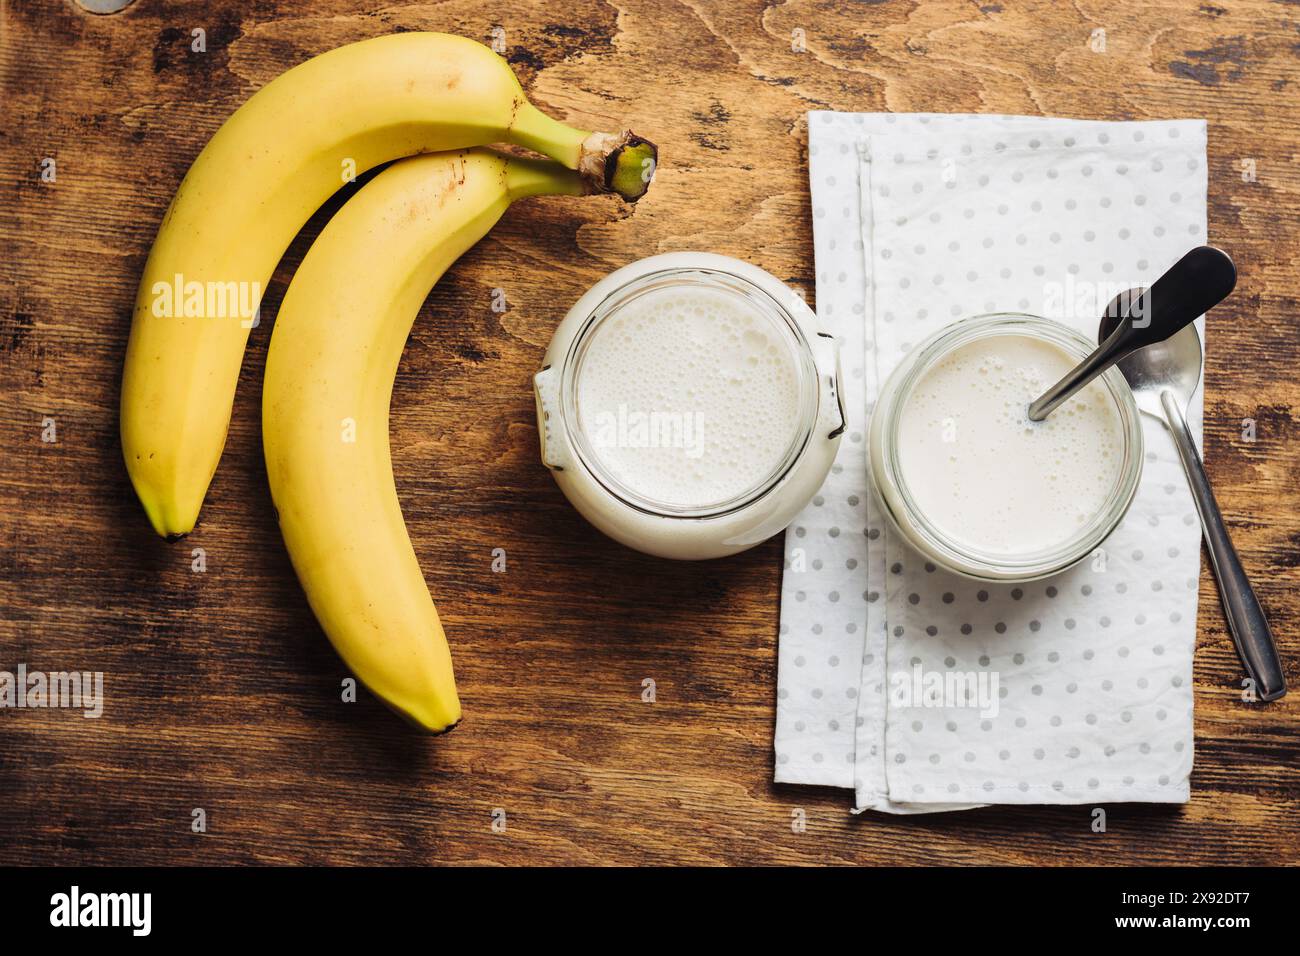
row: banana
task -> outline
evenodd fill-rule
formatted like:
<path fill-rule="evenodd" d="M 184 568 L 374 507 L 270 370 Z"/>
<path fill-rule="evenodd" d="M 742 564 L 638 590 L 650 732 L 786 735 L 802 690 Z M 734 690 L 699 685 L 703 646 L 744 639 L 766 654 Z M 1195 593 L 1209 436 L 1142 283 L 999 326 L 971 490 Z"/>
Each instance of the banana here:
<path fill-rule="evenodd" d="M 192 531 L 224 445 L 244 350 L 264 290 L 281 255 L 309 216 L 347 180 L 378 164 L 412 154 L 507 142 L 543 153 L 576 171 L 597 190 L 615 191 L 631 202 L 644 193 L 656 155 L 655 146 L 631 134 L 588 133 L 559 123 L 531 106 L 506 61 L 478 42 L 447 34 L 403 33 L 359 42 L 322 54 L 284 73 L 253 96 L 218 130 L 190 168 L 168 208 L 146 265 L 136 300 L 122 383 L 121 442 L 130 478 L 156 532 L 169 538 Z"/>
<path fill-rule="evenodd" d="M 492 227 L 514 199 L 539 194 L 578 194 L 589 190 L 582 177 L 557 164 L 476 149 L 409 158 L 387 168 L 349 200 L 325 227 L 296 272 L 277 315 L 266 364 L 263 393 L 263 444 L 270 488 L 289 555 L 315 614 L 339 654 L 362 682 L 399 713 L 431 733 L 449 729 L 461 718 L 449 650 L 405 526 L 393 480 L 388 435 L 389 401 L 400 356 L 420 306 L 441 274 Z"/>

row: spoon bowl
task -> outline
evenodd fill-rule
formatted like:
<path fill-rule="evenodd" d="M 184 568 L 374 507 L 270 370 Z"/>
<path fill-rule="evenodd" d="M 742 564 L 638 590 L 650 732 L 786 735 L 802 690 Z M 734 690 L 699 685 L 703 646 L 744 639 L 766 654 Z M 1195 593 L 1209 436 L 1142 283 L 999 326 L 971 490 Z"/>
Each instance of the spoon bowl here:
<path fill-rule="evenodd" d="M 1160 397 L 1163 391 L 1171 391 L 1185 415 L 1201 379 L 1202 347 L 1196 327 L 1192 324 L 1185 327 L 1169 338 L 1134 351 L 1117 363 L 1129 384 L 1139 408 L 1164 423 L 1166 417 Z M 1098 341 L 1106 341 L 1122 319 L 1108 314 L 1101 319 Z"/>

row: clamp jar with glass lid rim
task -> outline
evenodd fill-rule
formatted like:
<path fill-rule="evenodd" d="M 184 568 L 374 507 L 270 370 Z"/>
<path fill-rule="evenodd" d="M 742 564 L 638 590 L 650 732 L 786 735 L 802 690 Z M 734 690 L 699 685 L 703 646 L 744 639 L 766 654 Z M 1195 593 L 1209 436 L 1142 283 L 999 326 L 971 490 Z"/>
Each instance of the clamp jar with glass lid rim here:
<path fill-rule="evenodd" d="M 575 304 L 557 328 L 534 381 L 542 459 L 571 503 L 598 529 L 627 546 L 654 555 L 683 560 L 727 556 L 755 545 L 783 530 L 818 490 L 831 466 L 846 422 L 839 383 L 838 342 L 818 329 L 816 316 L 802 298 L 769 273 L 734 258 L 690 252 L 652 256 L 621 268 L 596 284 Z"/>
<path fill-rule="evenodd" d="M 1136 495 L 1143 467 L 1143 431 L 1135 399 L 1120 370 L 1112 367 L 1041 422 L 1029 421 L 1028 405 L 1094 350 L 1094 342 L 1059 322 L 1022 313 L 1000 313 L 969 318 L 949 325 L 911 349 L 882 386 L 869 425 L 868 466 L 874 491 L 901 537 L 928 560 L 969 577 L 994 582 L 1030 581 L 1062 572 L 1094 552 L 1121 522 Z"/>

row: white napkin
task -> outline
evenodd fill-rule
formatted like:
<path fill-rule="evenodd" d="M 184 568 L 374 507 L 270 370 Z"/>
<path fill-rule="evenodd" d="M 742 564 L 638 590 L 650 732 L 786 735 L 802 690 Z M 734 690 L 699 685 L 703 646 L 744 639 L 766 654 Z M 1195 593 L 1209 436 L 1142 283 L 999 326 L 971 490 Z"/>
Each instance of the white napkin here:
<path fill-rule="evenodd" d="M 1172 443 L 1160 424 L 1144 419 L 1147 456 L 1141 490 L 1123 525 L 1104 544 L 1104 555 L 1050 580 L 1019 586 L 982 585 L 930 567 L 891 531 L 868 490 L 863 435 L 875 389 L 911 345 L 957 318 L 1000 309 L 1046 314 L 1094 336 L 1099 313 L 1115 290 L 1149 283 L 1189 248 L 1205 241 L 1205 127 L 1201 121 L 1112 123 L 1015 117 L 811 113 L 809 142 L 819 316 L 842 339 L 847 407 L 857 411 L 825 487 L 787 532 L 787 565 L 783 585 L 776 741 L 776 780 L 856 788 L 857 808 L 919 813 L 993 803 L 1185 802 L 1192 759 L 1192 662 L 1199 563 L 1199 526 Z M 997 695 L 996 709 L 917 707 L 895 693 L 918 666 L 922 674 L 972 673 Z M 1188 417 L 1199 436 L 1200 395 Z"/>

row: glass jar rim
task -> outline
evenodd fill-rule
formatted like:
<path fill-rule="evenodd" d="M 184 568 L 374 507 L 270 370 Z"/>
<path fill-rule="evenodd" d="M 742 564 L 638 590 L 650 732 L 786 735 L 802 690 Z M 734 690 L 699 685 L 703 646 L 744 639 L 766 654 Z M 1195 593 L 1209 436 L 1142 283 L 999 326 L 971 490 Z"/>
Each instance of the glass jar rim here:
<path fill-rule="evenodd" d="M 582 321 L 565 354 L 563 371 L 559 388 L 563 425 L 578 462 L 603 489 L 620 502 L 640 512 L 659 517 L 685 519 L 717 518 L 747 507 L 771 493 L 792 470 L 813 438 L 820 404 L 815 357 L 804 331 L 796 316 L 771 293 L 744 276 L 721 269 L 702 266 L 672 266 L 637 275 L 610 290 Z M 788 446 L 772 471 L 735 496 L 724 501 L 687 505 L 658 501 L 640 493 L 621 481 L 604 465 L 581 424 L 581 412 L 578 399 L 578 383 L 585 352 L 603 323 L 641 296 L 664 289 L 702 284 L 745 300 L 779 330 L 793 360 L 799 387 L 799 420 Z"/>
<path fill-rule="evenodd" d="M 1084 335 L 1061 323 L 1028 313 L 1000 312 L 966 318 L 946 326 L 916 346 L 903 377 L 890 389 L 884 426 L 885 460 L 883 464 L 913 531 L 948 564 L 966 575 L 991 580 L 1030 580 L 1063 571 L 1093 551 L 1119 525 L 1137 493 L 1142 471 L 1144 444 L 1140 413 L 1128 384 L 1115 366 L 1099 377 L 1119 412 L 1124 434 L 1123 459 L 1106 507 L 1098 511 L 1075 535 L 1056 546 L 1020 554 L 989 553 L 960 542 L 932 523 L 918 506 L 905 479 L 897 451 L 900 416 L 919 378 L 943 357 L 962 345 L 986 336 L 1021 333 L 1053 342 L 1081 361 L 1096 348 Z M 900 520 L 887 499 L 884 505 L 897 525 Z"/>

